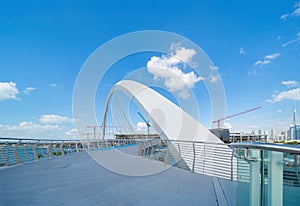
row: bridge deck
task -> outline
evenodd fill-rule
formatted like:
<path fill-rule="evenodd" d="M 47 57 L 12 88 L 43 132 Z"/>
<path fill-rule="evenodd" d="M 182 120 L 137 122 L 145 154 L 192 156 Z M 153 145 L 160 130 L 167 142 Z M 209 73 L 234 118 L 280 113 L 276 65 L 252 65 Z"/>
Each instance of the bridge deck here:
<path fill-rule="evenodd" d="M 114 173 L 104 168 L 98 164 L 85 152 L 81 152 L 35 162 L 2 169 L 0 171 L 0 205 L 213 205 L 235 205 L 236 197 L 236 183 L 221 179 L 214 178 L 193 173 L 173 167 L 169 168 L 162 172 L 152 175 L 141 177 L 126 176 Z M 141 158 L 139 164 L 144 164 L 150 166 L 160 164 L 160 167 L 165 167 L 163 163 L 157 161 Z M 111 151 L 96 151 L 95 153 L 106 155 Z"/>

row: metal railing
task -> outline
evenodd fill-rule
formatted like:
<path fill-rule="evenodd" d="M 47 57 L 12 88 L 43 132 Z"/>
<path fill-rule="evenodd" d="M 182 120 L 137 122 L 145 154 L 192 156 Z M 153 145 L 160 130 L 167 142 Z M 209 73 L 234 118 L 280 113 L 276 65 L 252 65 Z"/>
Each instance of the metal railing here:
<path fill-rule="evenodd" d="M 234 155 L 238 160 L 238 169 L 237 167 L 238 175 L 238 205 L 279 205 L 277 206 L 286 205 L 298 205 L 300 201 L 299 192 L 300 194 L 300 147 L 298 146 L 285 145 L 265 143 L 232 143 L 231 146 L 234 147 Z M 247 170 L 242 169 L 245 173 L 241 173 L 241 168 L 245 167 L 246 164 Z"/>
<path fill-rule="evenodd" d="M 0 166 L 9 166 L 22 163 L 36 161 L 41 159 L 50 158 L 56 156 L 63 156 L 69 153 L 79 152 L 87 150 L 95 150 L 103 148 L 110 148 L 123 146 L 128 145 L 137 144 L 136 140 L 128 139 L 119 139 L 99 140 L 95 141 L 81 140 L 60 140 L 38 139 L 33 139 L 11 138 L 0 138 Z"/>
<path fill-rule="evenodd" d="M 179 168 L 202 174 L 211 176 L 215 176 L 233 180 L 237 180 L 237 159 L 233 157 L 233 151 L 227 144 L 221 144 L 200 142 L 172 140 L 150 139 L 127 139 L 91 140 L 58 140 L 34 139 L 0 138 L 0 166 L 8 166 L 20 163 L 35 161 L 46 158 L 50 158 L 56 156 L 62 156 L 69 153 L 85 151 L 86 150 L 97 150 L 103 148 L 112 148 L 129 145 L 137 144 L 139 147 L 139 155 L 143 156 L 147 158 L 164 162 L 166 164 L 173 165 Z"/>
<path fill-rule="evenodd" d="M 191 141 L 171 140 L 167 140 L 153 139 L 139 142 L 140 146 L 140 155 L 152 159 L 161 161 L 167 164 L 194 172 L 210 176 L 215 176 L 227 179 L 233 180 L 237 180 L 237 159 L 233 157 L 233 150 L 227 144 L 213 143 Z"/>

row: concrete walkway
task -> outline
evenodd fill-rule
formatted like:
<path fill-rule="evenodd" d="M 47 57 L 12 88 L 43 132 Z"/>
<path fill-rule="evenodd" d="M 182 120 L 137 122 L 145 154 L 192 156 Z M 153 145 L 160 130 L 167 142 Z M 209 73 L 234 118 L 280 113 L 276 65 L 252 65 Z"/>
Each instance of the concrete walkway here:
<path fill-rule="evenodd" d="M 140 176 L 136 177 L 117 174 L 108 170 L 101 166 L 85 152 L 81 152 L 39 161 L 16 166 L 0 170 L 0 205 L 131 205 L 203 205 L 207 206 L 224 205 L 236 205 L 236 183 L 221 179 L 201 175 L 173 167 L 169 167 L 160 162 L 139 157 L 139 164 L 158 167 L 166 169 L 159 173 L 146 176 Z M 107 150 L 93 152 L 95 156 L 106 156 L 112 151 Z M 124 165 L 128 166 L 130 163 L 126 164 L 126 159 Z"/>

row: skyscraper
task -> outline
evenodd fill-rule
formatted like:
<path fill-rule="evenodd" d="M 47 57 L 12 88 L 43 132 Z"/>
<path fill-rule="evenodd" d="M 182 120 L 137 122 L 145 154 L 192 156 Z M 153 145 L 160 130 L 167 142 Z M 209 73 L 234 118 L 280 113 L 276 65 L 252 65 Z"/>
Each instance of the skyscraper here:
<path fill-rule="evenodd" d="M 271 128 L 273 129 L 271 129 L 270 140 L 274 140 L 275 138 L 275 129 Z"/>
<path fill-rule="evenodd" d="M 298 123 L 297 125 L 296 118 L 296 103 L 294 102 L 293 120 L 293 121 L 289 128 L 288 134 L 289 140 L 300 140 L 300 126 Z"/>

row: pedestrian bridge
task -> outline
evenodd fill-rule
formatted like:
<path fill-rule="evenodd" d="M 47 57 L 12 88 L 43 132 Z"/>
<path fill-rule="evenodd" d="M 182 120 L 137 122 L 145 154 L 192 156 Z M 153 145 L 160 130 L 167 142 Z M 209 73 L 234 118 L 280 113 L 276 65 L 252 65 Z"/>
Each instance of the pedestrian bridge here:
<path fill-rule="evenodd" d="M 299 195 L 299 159 L 300 151 L 299 147 L 256 143 L 237 143 L 224 146 L 231 147 L 231 160 L 238 159 L 237 169 L 222 163 L 223 150 L 218 144 L 214 145 L 215 149 L 211 159 L 203 162 L 195 160 L 200 158 L 206 147 L 212 146 L 208 143 L 197 142 L 162 140 L 123 140 L 73 141 L 10 139 L 0 138 L 0 177 L 1 181 L 0 192 L 0 205 L 56 205 L 69 204 L 80 205 L 84 204 L 91 205 L 163 205 L 167 204 L 174 205 L 186 204 L 191 205 L 297 205 L 300 200 Z M 179 148 L 189 147 L 192 153 L 179 153 L 192 163 L 192 169 L 174 159 L 167 145 Z M 76 144 L 80 146 L 76 150 Z"/>
<path fill-rule="evenodd" d="M 102 134 L 101 138 L 90 140 L 59 140 L 0 138 L 0 205 L 61 205 L 65 204 L 76 205 L 207 205 L 297 205 L 300 201 L 300 177 L 299 173 L 300 157 L 300 147 L 262 143 L 243 143 L 225 144 L 191 116 L 176 105 L 150 88 L 137 82 L 125 80 L 115 85 L 109 94 L 105 110 Z M 115 91 L 121 91 L 129 97 L 133 98 L 143 113 L 149 117 L 152 126 L 159 135 L 161 139 L 107 139 L 105 132 L 107 120 L 107 109 L 111 98 Z"/>

